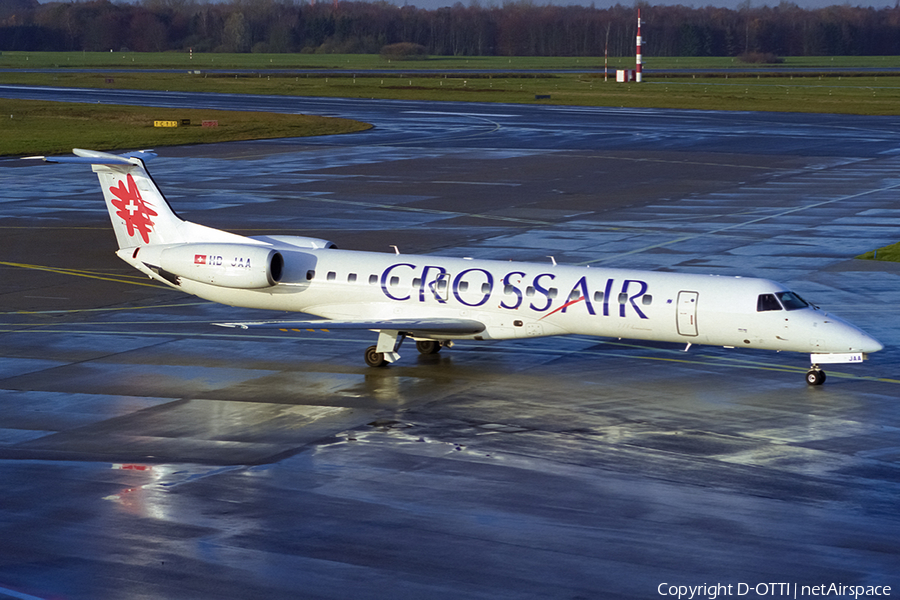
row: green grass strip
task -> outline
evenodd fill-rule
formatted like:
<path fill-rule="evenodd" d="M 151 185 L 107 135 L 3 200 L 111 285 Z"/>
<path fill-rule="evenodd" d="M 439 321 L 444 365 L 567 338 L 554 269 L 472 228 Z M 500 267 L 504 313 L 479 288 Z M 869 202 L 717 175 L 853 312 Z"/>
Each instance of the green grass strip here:
<path fill-rule="evenodd" d="M 276 113 L 160 108 L 0 99 L 0 118 L 3 134 L 0 138 L 0 155 L 46 155 L 71 152 L 73 146 L 102 150 L 133 149 L 177 145 L 260 139 L 313 136 L 355 132 L 371 128 L 369 124 L 346 119 Z M 178 122 L 178 127 L 155 127 L 155 121 Z M 203 127 L 203 121 L 214 121 L 217 127 Z M 191 125 L 181 125 L 186 119 Z"/>
<path fill-rule="evenodd" d="M 615 72 L 606 82 L 602 72 L 589 74 L 449 73 L 431 75 L 398 73 L 293 74 L 279 73 L 184 73 L 133 72 L 108 75 L 85 72 L 13 72 L 0 73 L 0 83 L 10 84 L 94 88 L 298 96 L 362 98 L 432 101 L 463 101 L 647 108 L 859 114 L 864 115 L 900 115 L 900 76 L 839 76 L 821 75 L 773 77 L 761 76 L 648 76 L 643 83 L 615 83 Z"/>
<path fill-rule="evenodd" d="M 876 250 L 870 251 L 856 257 L 858 259 L 896 262 L 900 262 L 900 243 L 889 245 Z"/>
<path fill-rule="evenodd" d="M 161 69 L 168 68 L 204 70 L 215 69 L 317 69 L 340 70 L 384 69 L 401 71 L 407 69 L 587 69 L 603 70 L 604 56 L 586 57 L 431 56 L 415 60 L 392 60 L 373 54 L 236 53 L 141 52 L 36 52 L 4 51 L 0 56 L 0 68 L 28 69 L 65 68 L 116 68 Z M 782 68 L 830 68 L 845 69 L 868 68 L 900 68 L 900 56 L 812 56 L 808 57 L 784 57 L 784 62 L 775 66 Z M 732 69 L 765 66 L 761 65 L 749 65 L 734 57 L 655 57 L 644 53 L 643 62 L 645 71 L 656 69 Z M 609 68 L 634 68 L 634 55 L 608 58 Z"/>

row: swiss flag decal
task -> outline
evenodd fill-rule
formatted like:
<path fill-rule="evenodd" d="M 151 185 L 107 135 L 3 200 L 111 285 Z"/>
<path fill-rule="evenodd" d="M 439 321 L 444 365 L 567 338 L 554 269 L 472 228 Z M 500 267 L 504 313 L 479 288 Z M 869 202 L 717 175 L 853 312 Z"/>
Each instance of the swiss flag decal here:
<path fill-rule="evenodd" d="M 194 260 L 194 264 L 200 264 L 205 265 L 206 263 L 206 255 L 196 254 Z"/>

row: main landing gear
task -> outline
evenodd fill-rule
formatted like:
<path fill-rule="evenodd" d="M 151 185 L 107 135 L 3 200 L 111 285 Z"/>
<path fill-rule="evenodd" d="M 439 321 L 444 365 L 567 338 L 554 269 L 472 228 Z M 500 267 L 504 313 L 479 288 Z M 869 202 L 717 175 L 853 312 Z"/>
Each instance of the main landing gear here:
<path fill-rule="evenodd" d="M 377 345 L 372 345 L 366 349 L 364 357 L 366 364 L 371 367 L 381 367 L 385 366 L 389 363 L 385 358 L 385 353 L 377 351 Z"/>
<path fill-rule="evenodd" d="M 814 364 L 810 368 L 806 375 L 806 380 L 808 384 L 813 386 L 822 385 L 826 379 L 826 375 L 825 371 L 821 370 L 819 366 Z"/>
<path fill-rule="evenodd" d="M 366 364 L 371 367 L 383 367 L 399 358 L 399 349 L 403 341 L 407 336 L 402 333 L 381 331 L 379 335 L 378 344 L 368 347 L 365 352 L 364 357 Z M 425 340 L 416 341 L 416 348 L 421 355 L 436 355 L 443 347 L 452 345 L 451 341 Z"/>
<path fill-rule="evenodd" d="M 417 350 L 420 354 L 427 355 L 433 355 L 439 353 L 444 344 L 436 340 L 424 340 L 415 342 Z"/>

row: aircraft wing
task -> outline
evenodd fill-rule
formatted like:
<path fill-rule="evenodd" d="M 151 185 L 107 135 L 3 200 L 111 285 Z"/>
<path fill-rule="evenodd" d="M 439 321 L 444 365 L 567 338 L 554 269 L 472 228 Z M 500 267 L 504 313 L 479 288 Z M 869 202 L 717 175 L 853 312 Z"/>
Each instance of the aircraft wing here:
<path fill-rule="evenodd" d="M 278 320 L 247 322 L 223 323 L 213 323 L 217 326 L 246 329 L 253 327 L 287 330 L 334 330 L 338 329 L 359 330 L 381 330 L 401 332 L 415 336 L 466 335 L 482 333 L 485 329 L 485 325 L 479 321 L 462 319 L 399 319 L 377 320 L 338 320 L 317 319 L 313 320 Z"/>

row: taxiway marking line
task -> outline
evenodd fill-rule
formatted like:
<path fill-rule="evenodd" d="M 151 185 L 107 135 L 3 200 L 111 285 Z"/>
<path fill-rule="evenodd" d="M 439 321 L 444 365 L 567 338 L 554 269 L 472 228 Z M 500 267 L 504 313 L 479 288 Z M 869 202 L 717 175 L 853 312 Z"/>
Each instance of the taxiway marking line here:
<path fill-rule="evenodd" d="M 890 191 L 900 188 L 900 184 L 896 184 L 849 195 L 802 206 L 795 207 L 776 213 L 759 217 L 751 220 L 726 226 L 695 234 L 683 236 L 667 241 L 603 258 L 576 263 L 579 266 L 600 263 L 630 255 L 668 246 L 674 244 L 739 228 L 799 212 L 861 197 L 874 193 Z"/>
<path fill-rule="evenodd" d="M 532 225 L 552 226 L 554 223 L 547 221 L 473 213 L 469 213 L 398 205 L 394 205 L 319 197 L 299 196 L 293 196 L 299 200 L 336 204 L 342 204 L 396 211 L 417 212 L 455 218 L 462 217 L 467 217 L 520 223 Z"/>
<path fill-rule="evenodd" d="M 583 156 L 590 158 L 621 161 L 683 165 L 707 166 L 718 168 L 734 168 L 758 170 L 773 171 L 803 171 L 802 167 L 797 168 L 759 165 L 746 165 L 722 162 L 695 161 L 667 159 L 648 157 L 637 157 L 617 156 L 599 153 L 591 153 Z"/>
<path fill-rule="evenodd" d="M 37 265 L 0 261 L 0 266 L 4 266 L 16 268 L 49 272 L 58 274 L 76 276 L 119 283 L 156 288 L 157 289 L 167 289 L 166 287 L 158 284 L 153 284 L 130 280 L 127 276 L 114 277 L 98 274 L 94 272 Z"/>
<path fill-rule="evenodd" d="M 21 600 L 46 600 L 40 597 L 27 594 L 13 590 L 9 588 L 4 587 L 0 587 L 0 594 Z"/>
<path fill-rule="evenodd" d="M 19 226 L 1 225 L 0 230 L 37 230 L 35 229 L 44 230 L 79 230 L 102 231 L 108 231 L 110 228 L 103 226 L 65 226 L 61 225 L 57 226 L 48 225 L 34 226 Z"/>
<path fill-rule="evenodd" d="M 716 368 L 726 367 L 790 373 L 804 372 L 809 369 L 788 365 L 763 365 L 755 363 L 723 365 L 716 356 L 700 355 L 693 359 L 628 354 L 615 352 L 604 352 L 588 350 L 557 351 L 535 349 L 534 354 L 554 355 L 561 357 L 575 354 L 597 356 L 597 357 L 669 362 Z M 39 333 L 140 336 L 157 337 L 234 339 L 239 340 L 283 340 L 286 336 L 278 335 L 267 335 L 240 333 L 196 333 L 186 334 L 182 331 L 162 332 L 134 331 L 116 331 L 65 329 L 0 329 L 0 333 Z M 896 384 L 900 384 L 898 379 L 863 376 L 829 370 L 828 376 L 836 378 Z M 331 334 L 327 336 L 316 335 L 304 337 L 303 342 L 313 342 L 332 343 L 336 342 L 361 343 L 366 341 L 358 338 L 336 338 Z M 498 343 L 500 350 L 509 350 Z M 473 349 L 479 352 L 484 347 Z M 121 325 L 121 323 L 110 323 L 110 325 Z M 11 324 L 0 324 L 7 327 Z M 172 324 L 169 320 L 164 324 Z"/>
<path fill-rule="evenodd" d="M 163 308 L 175 308 L 206 305 L 207 306 L 216 306 L 216 304 L 208 301 L 194 302 L 166 304 L 124 307 L 112 307 L 81 309 L 68 309 L 33 311 L 16 311 L 0 312 L 0 315 L 30 315 L 53 314 L 73 314 L 95 312 L 137 311 L 150 309 Z"/>
<path fill-rule="evenodd" d="M 398 205 L 394 205 L 332 198 L 314 197 L 299 195 L 294 195 L 289 198 L 304 201 L 334 204 L 339 204 L 392 211 L 400 211 L 430 214 L 452 218 L 472 218 L 517 223 L 550 227 L 556 227 L 567 224 L 565 221 L 556 222 L 476 213 L 472 213 Z M 659 233 L 658 229 L 631 226 L 609 225 L 599 224 L 579 231 L 609 231 L 643 233 Z M 243 228 L 232 231 L 271 231 L 271 229 Z M 256 193 L 257 196 L 269 196 L 284 199 L 284 194 L 272 194 Z"/>

